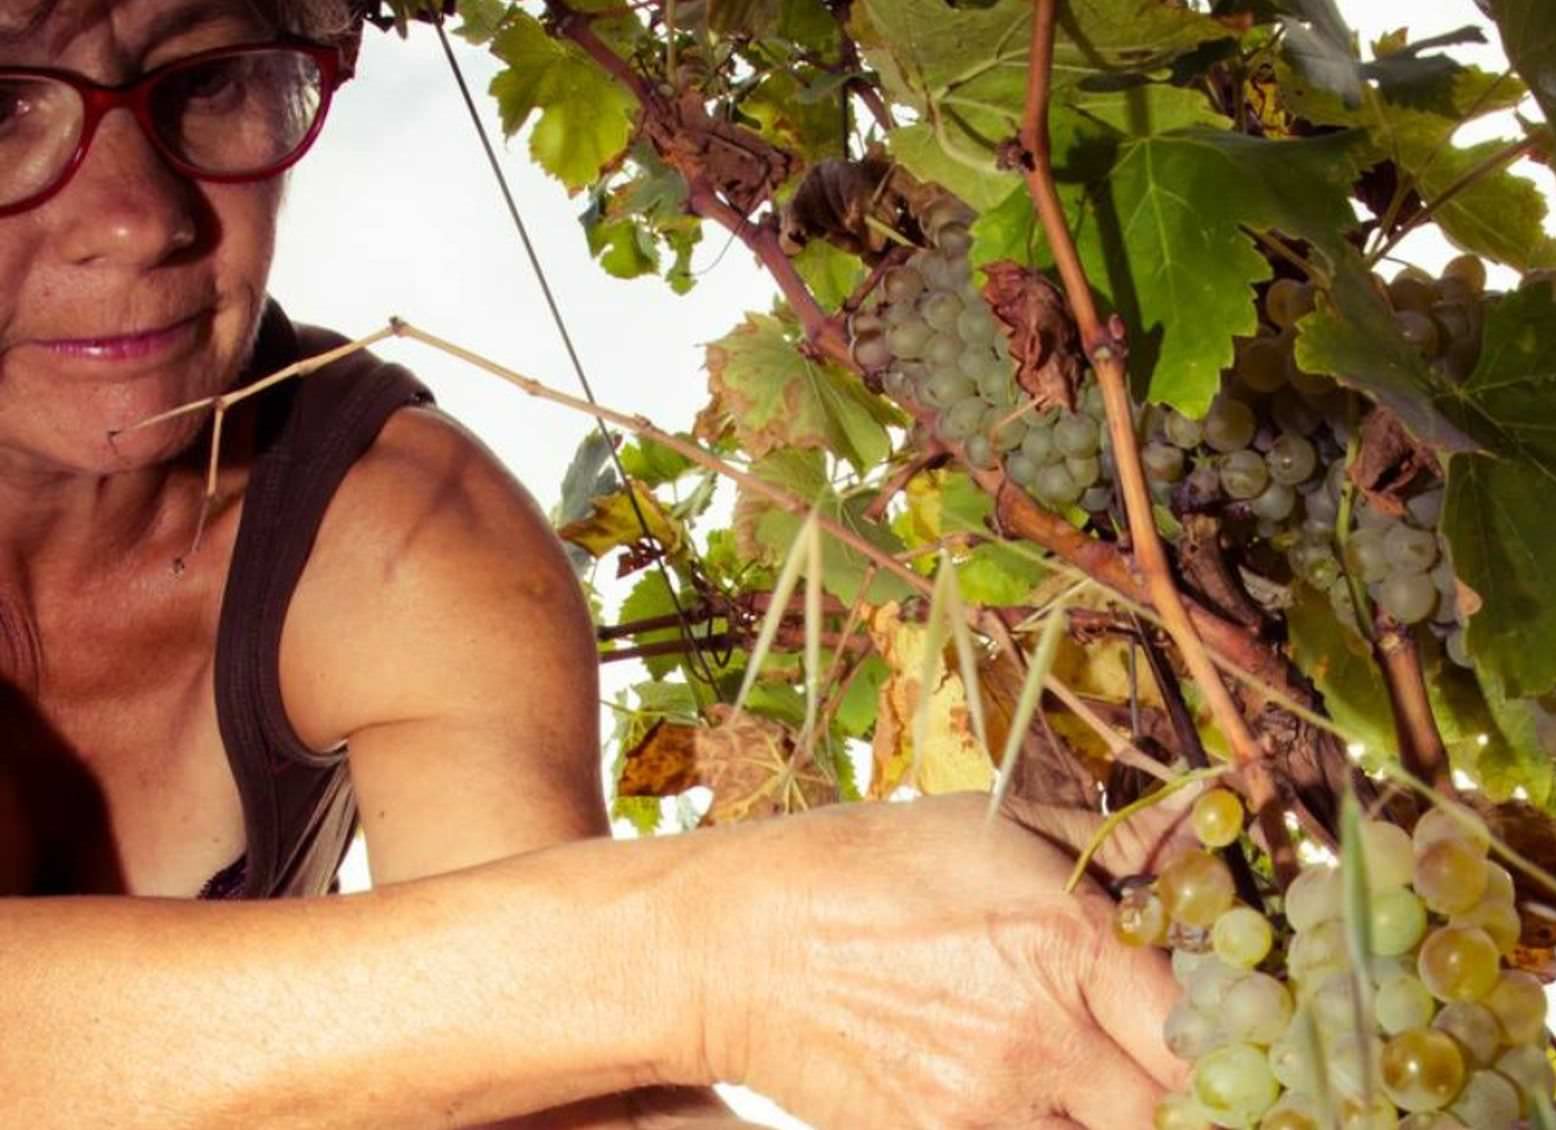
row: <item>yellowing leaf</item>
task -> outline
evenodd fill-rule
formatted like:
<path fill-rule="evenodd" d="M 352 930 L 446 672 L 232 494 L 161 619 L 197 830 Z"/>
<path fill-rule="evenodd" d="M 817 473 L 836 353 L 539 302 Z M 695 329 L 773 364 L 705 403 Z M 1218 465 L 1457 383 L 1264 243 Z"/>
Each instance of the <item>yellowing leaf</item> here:
<path fill-rule="evenodd" d="M 929 633 L 927 627 L 900 621 L 900 606 L 893 602 L 880 607 L 871 619 L 870 630 L 878 651 L 892 672 L 881 685 L 873 750 L 875 767 L 870 792 L 873 797 L 888 797 L 899 785 L 908 784 L 926 794 L 988 789 L 993 782 L 994 766 L 988 751 L 974 738 L 964 684 L 959 676 L 946 668 L 943 656 L 935 657 L 933 686 L 929 693 L 925 746 L 917 759 L 917 778 L 909 780 L 915 761 L 913 743 L 914 722 L 922 692 L 919 673 L 924 665 L 924 651 Z"/>
<path fill-rule="evenodd" d="M 862 471 L 885 460 L 891 444 L 883 423 L 897 417 L 888 404 L 866 391 L 858 381 L 832 366 L 808 360 L 799 350 L 797 337 L 776 317 L 749 313 L 741 326 L 707 347 L 707 367 L 713 402 L 708 415 L 730 420 L 741 445 L 755 459 L 781 448 L 818 448 L 832 451 Z"/>
<path fill-rule="evenodd" d="M 621 797 L 674 796 L 698 784 L 710 788 L 715 798 L 704 822 L 717 825 L 764 817 L 834 802 L 838 799 L 837 785 L 814 765 L 796 770 L 791 761 L 793 742 L 785 727 L 774 721 L 716 704 L 708 709 L 715 723 L 712 727 L 663 722 L 655 726 L 636 747 L 627 752 L 616 790 Z"/>
<path fill-rule="evenodd" d="M 587 517 L 568 523 L 558 530 L 559 537 L 599 558 L 619 547 L 635 544 L 643 539 L 643 530 L 625 490 L 619 489 L 611 493 L 591 499 L 591 512 Z M 683 525 L 669 517 L 657 499 L 644 484 L 633 479 L 631 488 L 650 532 L 669 555 L 674 555 L 685 543 L 686 537 Z"/>

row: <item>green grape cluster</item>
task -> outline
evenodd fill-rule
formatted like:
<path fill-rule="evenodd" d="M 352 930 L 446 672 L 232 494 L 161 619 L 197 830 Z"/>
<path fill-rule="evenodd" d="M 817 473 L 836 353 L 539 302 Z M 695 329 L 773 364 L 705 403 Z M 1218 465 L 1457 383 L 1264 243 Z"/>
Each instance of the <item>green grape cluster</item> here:
<path fill-rule="evenodd" d="M 1133 887 L 1118 904 L 1114 932 L 1128 944 L 1169 946 L 1182 995 L 1165 1022 L 1165 1041 L 1175 1054 L 1195 1064 L 1188 1090 L 1165 1098 L 1155 1112 L 1155 1130 L 1210 1130 L 1215 1127 L 1261 1130 L 1320 1130 L 1327 1127 L 1325 1102 L 1344 1130 L 1510 1130 L 1532 1114 L 1535 1093 L 1552 1096 L 1556 1080 L 1545 1054 L 1547 998 L 1537 977 L 1503 965 L 1518 941 L 1520 927 L 1510 873 L 1488 859 L 1489 836 L 1468 814 L 1435 809 L 1419 820 L 1413 835 L 1382 821 L 1361 824 L 1371 942 L 1364 999 L 1359 1002 L 1345 923 L 1342 873 L 1331 864 L 1305 868 L 1287 890 L 1280 918 L 1238 903 L 1235 881 L 1217 851 L 1241 834 L 1245 814 L 1235 794 L 1216 788 L 1196 801 L 1191 819 L 1204 848 L 1177 856 L 1150 884 Z"/>
<path fill-rule="evenodd" d="M 931 245 L 883 274 L 874 304 L 854 315 L 850 324 L 852 354 L 862 367 L 880 373 L 883 390 L 899 401 L 935 411 L 932 431 L 942 441 L 960 446 L 968 463 L 982 470 L 1002 464 L 1009 477 L 1047 507 L 1060 510 L 1077 506 L 1092 512 L 1106 511 L 1113 503 L 1113 465 L 1107 447 L 1102 399 L 1093 379 L 1079 388 L 1077 410 L 1036 411 L 1019 388 L 1007 338 L 975 283 L 967 257 L 971 213 L 953 202 L 941 202 L 920 223 Z"/>
<path fill-rule="evenodd" d="M 1369 409 L 1365 401 L 1328 378 L 1303 371 L 1294 359 L 1295 323 L 1313 309 L 1312 288 L 1289 278 L 1272 283 L 1264 297 L 1265 332 L 1238 342 L 1235 362 L 1204 419 L 1192 419 L 1167 408 L 1154 408 L 1145 416 L 1142 459 L 1155 499 L 1178 512 L 1211 511 L 1225 514 L 1251 545 L 1265 544 L 1280 552 L 1292 576 L 1328 595 L 1337 618 L 1355 627 L 1357 620 L 1349 573 L 1390 616 L 1406 625 L 1425 624 L 1442 639 L 1452 661 L 1469 666 L 1459 588 L 1439 525 L 1444 496 L 1439 482 L 1418 482 L 1391 513 L 1357 494 L 1343 539 L 1337 527 L 1346 480 L 1347 445 Z M 1467 255 L 1453 261 L 1436 281 L 1411 268 L 1380 288 L 1395 309 L 1399 327 L 1432 366 L 1456 381 L 1468 374 L 1479 354 L 1485 272 L 1480 260 Z"/>

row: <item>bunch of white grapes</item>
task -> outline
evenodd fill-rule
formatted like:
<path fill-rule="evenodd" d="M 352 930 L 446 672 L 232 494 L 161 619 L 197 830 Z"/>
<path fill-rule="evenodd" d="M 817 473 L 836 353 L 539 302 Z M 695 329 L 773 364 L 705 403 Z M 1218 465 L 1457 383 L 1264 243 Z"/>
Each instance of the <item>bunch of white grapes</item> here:
<path fill-rule="evenodd" d="M 931 245 L 883 274 L 874 305 L 854 315 L 850 324 L 853 355 L 863 368 L 880 372 L 883 390 L 900 401 L 935 410 L 933 430 L 940 440 L 960 447 L 970 465 L 983 470 L 1002 463 L 1008 476 L 1048 508 L 1062 511 L 1077 506 L 1089 512 L 1107 511 L 1114 499 L 1102 399 L 1094 380 L 1087 380 L 1077 392 L 1077 412 L 1061 408 L 1038 411 L 1018 388 L 1008 340 L 975 283 L 967 257 L 972 214 L 954 201 L 943 201 L 920 220 Z"/>
<path fill-rule="evenodd" d="M 1346 479 L 1346 444 L 1369 408 L 1365 401 L 1329 378 L 1302 371 L 1294 357 L 1295 323 L 1314 308 L 1311 287 L 1288 278 L 1271 283 L 1264 298 L 1264 329 L 1259 336 L 1238 341 L 1234 367 L 1224 375 L 1222 390 L 1203 419 L 1192 419 L 1167 408 L 1147 413 L 1142 460 L 1158 501 L 1178 511 L 1212 511 L 1242 524 L 1248 542 L 1263 542 L 1283 553 L 1293 576 L 1328 595 L 1338 619 L 1354 626 L 1357 615 L 1346 571 L 1360 579 L 1371 599 L 1403 625 L 1428 624 L 1456 663 L 1468 665 L 1457 582 L 1439 526 L 1444 491 L 1436 480 L 1414 482 L 1393 513 L 1357 494 L 1342 560 L 1336 526 Z M 1430 365 L 1455 382 L 1466 377 L 1479 357 L 1485 268 L 1474 256 L 1463 256 L 1450 263 L 1439 280 L 1409 267 L 1378 290 L 1394 306 L 1397 325 Z"/>
<path fill-rule="evenodd" d="M 1330 865 L 1306 868 L 1290 886 L 1279 917 L 1238 902 L 1232 875 L 1216 852 L 1241 834 L 1244 812 L 1235 794 L 1216 788 L 1195 802 L 1192 822 L 1204 847 L 1175 858 L 1151 884 L 1133 887 L 1118 904 L 1115 931 L 1127 944 L 1171 946 L 1173 970 L 1184 992 L 1165 1024 L 1169 1049 L 1194 1065 L 1189 1090 L 1163 1099 L 1155 1113 L 1155 1130 L 1330 1130 L 1510 1130 L 1533 1115 L 1537 1094 L 1550 1100 L 1556 1080 L 1546 1053 L 1546 997 L 1534 975 L 1502 965 L 1518 941 L 1520 927 L 1510 874 L 1488 858 L 1489 838 L 1473 817 L 1438 808 L 1421 817 L 1412 836 L 1390 823 L 1361 824 L 1371 950 L 1362 983 L 1350 957 L 1341 869 Z"/>
<path fill-rule="evenodd" d="M 1207 414 L 1198 420 L 1161 406 L 1138 413 L 1142 462 L 1156 502 L 1177 514 L 1207 510 L 1227 517 L 1232 537 L 1279 551 L 1294 577 L 1328 595 L 1337 618 L 1353 627 L 1358 619 L 1346 572 L 1359 579 L 1372 600 L 1403 625 L 1425 624 L 1443 640 L 1451 660 L 1468 667 L 1459 587 L 1438 525 L 1444 493 L 1438 481 L 1421 481 L 1393 514 L 1358 496 L 1342 554 L 1336 526 L 1346 479 L 1346 447 L 1369 405 L 1328 377 L 1306 373 L 1294 361 L 1295 323 L 1314 308 L 1312 287 L 1285 277 L 1266 289 L 1261 334 L 1238 342 L 1235 363 Z M 1050 510 L 1105 514 L 1115 503 L 1115 472 L 1100 389 L 1090 373 L 1076 391 L 1077 410 L 1035 408 L 1017 383 L 1008 340 L 974 281 L 969 259 L 971 210 L 946 197 L 919 220 L 929 245 L 884 273 L 871 304 L 849 322 L 854 359 L 865 369 L 879 374 L 883 390 L 906 405 L 933 410 L 932 431 L 980 470 L 1002 465 L 1008 477 Z M 1398 326 L 1432 366 L 1456 382 L 1468 375 L 1479 355 L 1485 268 L 1473 255 L 1450 262 L 1439 280 L 1409 267 L 1378 290 L 1394 307 Z"/>

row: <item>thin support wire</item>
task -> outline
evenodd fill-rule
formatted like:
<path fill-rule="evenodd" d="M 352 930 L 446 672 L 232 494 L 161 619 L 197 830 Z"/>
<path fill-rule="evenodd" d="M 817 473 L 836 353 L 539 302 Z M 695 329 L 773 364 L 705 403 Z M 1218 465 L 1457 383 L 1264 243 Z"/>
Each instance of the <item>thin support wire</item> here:
<path fill-rule="evenodd" d="M 434 24 L 446 58 L 499 188 L 583 393 L 591 405 L 598 403 L 557 301 L 471 93 L 446 33 L 443 16 L 439 15 Z M 661 553 L 655 555 L 655 560 L 675 612 L 681 634 L 688 647 L 688 653 L 715 695 L 722 699 L 715 677 L 693 631 Z M 597 418 L 596 423 L 641 532 L 647 541 L 659 545 L 644 514 L 604 421 Z"/>

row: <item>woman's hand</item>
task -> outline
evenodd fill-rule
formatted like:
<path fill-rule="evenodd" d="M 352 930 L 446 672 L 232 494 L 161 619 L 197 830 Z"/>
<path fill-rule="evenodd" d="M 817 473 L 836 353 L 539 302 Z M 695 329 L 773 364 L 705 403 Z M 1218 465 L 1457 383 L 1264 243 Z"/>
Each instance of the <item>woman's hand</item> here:
<path fill-rule="evenodd" d="M 1089 880 L 1072 895 L 1063 890 L 1074 856 L 1006 819 L 985 821 L 986 797 L 966 795 L 822 812 L 734 831 L 722 851 L 705 854 L 720 870 L 708 895 L 705 1066 L 714 1077 L 747 1083 L 820 1128 L 957 1130 L 964 1127 L 1125 1130 L 1150 1127 L 1154 1104 L 1165 1088 L 1181 1084 L 1185 1068 L 1162 1044 L 1162 1024 L 1177 990 L 1161 954 L 1124 947 L 1111 936 L 1111 899 Z M 1084 833 L 1085 824 L 1057 822 L 1043 830 L 1056 839 Z"/>

